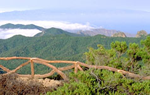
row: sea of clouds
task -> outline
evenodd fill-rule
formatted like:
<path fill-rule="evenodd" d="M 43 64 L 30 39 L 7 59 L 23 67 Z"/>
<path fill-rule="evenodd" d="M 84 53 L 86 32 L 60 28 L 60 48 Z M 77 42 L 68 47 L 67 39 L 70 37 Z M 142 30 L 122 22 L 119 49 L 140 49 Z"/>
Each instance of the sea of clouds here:
<path fill-rule="evenodd" d="M 0 29 L 0 39 L 7 39 L 14 36 L 15 35 L 22 35 L 27 37 L 31 37 L 40 32 L 42 32 L 36 29 Z"/>
<path fill-rule="evenodd" d="M 92 25 L 91 27 L 89 23 L 84 24 L 74 23 L 59 21 L 24 21 L 18 20 L 20 21 L 0 21 L 0 25 L 3 25 L 8 23 L 17 24 L 22 24 L 26 25 L 28 24 L 32 24 L 46 28 L 50 28 L 52 27 L 59 28 L 65 30 L 84 30 L 93 29 Z M 6 39 L 11 37 L 15 35 L 21 35 L 31 37 L 40 32 L 42 32 L 42 31 L 35 29 L 0 29 L 0 39 Z"/>

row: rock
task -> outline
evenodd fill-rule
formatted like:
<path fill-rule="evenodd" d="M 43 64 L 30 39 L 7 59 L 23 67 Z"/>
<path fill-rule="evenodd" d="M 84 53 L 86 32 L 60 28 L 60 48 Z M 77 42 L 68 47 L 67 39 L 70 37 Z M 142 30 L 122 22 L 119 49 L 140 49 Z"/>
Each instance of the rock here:
<path fill-rule="evenodd" d="M 112 37 L 127 37 L 124 32 L 119 32 L 114 34 L 113 33 Z"/>
<path fill-rule="evenodd" d="M 115 33 L 116 33 L 120 32 L 116 30 L 109 30 L 102 28 L 98 29 L 94 29 L 86 30 L 81 30 L 76 33 L 79 34 L 87 36 L 94 36 L 99 34 L 107 36 L 110 36 Z"/>
<path fill-rule="evenodd" d="M 148 35 L 146 31 L 144 30 L 140 30 L 142 31 L 138 31 L 136 35 L 136 37 L 148 36 L 146 35 Z"/>

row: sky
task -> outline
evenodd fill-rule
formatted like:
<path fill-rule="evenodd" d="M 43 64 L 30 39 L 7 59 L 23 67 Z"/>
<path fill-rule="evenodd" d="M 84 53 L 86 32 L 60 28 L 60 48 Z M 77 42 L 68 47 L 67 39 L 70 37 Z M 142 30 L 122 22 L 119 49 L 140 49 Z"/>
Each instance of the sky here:
<path fill-rule="evenodd" d="M 132 33 L 136 34 L 138 30 L 146 30 L 149 34 L 150 32 L 150 27 L 149 29 L 150 21 L 150 8 L 149 3 L 150 5 L 150 0 L 1 0 L 0 3 L 0 13 L 14 11 L 37 10 L 35 9 L 48 9 L 63 13 L 70 11 L 68 10 L 79 11 L 84 11 L 88 12 L 89 10 L 88 16 L 81 13 L 80 15 L 81 16 L 72 14 L 68 16 L 64 15 L 54 15 L 55 19 L 51 21 L 40 21 L 42 20 L 32 22 L 28 20 L 29 21 L 23 21 L 23 19 L 21 19 L 20 23 L 24 24 L 28 24 L 30 23 L 38 25 L 40 25 L 39 22 L 40 22 L 44 23 L 40 26 L 47 27 L 45 28 L 52 26 L 52 25 L 60 28 L 64 27 L 66 30 L 69 26 L 72 29 L 76 29 L 74 28 L 80 29 L 87 28 L 87 29 L 95 27 L 98 28 L 102 27 L 103 28 L 109 29 L 113 29 L 125 32 Z M 104 9 L 109 10 L 114 9 L 129 10 L 139 11 L 148 12 L 148 16 L 146 12 L 143 14 L 139 12 L 138 14 L 129 12 L 131 11 L 127 11 L 127 13 L 124 13 L 124 11 L 120 13 L 116 12 L 112 13 L 109 11 L 109 13 L 105 12 L 104 14 L 98 13 L 93 14 L 91 11 L 96 10 L 102 10 Z M 0 26 L 4 22 L 10 23 L 9 22 L 9 21 L 1 21 L 1 18 L 0 20 Z M 10 21 L 16 24 L 20 22 L 18 21 L 17 23 L 13 21 Z M 60 22 L 59 20 L 61 17 Z M 57 21 L 54 20 L 58 19 Z"/>
<path fill-rule="evenodd" d="M 149 7 L 150 1 L 150 0 L 1 0 L 0 6 L 0 10 L 3 11 L 8 11 L 19 10 L 23 10 L 40 9 L 48 8 L 51 9 L 69 9 L 95 9 L 108 8 L 125 9 L 141 10 L 146 11 L 150 11 L 150 5 Z"/>

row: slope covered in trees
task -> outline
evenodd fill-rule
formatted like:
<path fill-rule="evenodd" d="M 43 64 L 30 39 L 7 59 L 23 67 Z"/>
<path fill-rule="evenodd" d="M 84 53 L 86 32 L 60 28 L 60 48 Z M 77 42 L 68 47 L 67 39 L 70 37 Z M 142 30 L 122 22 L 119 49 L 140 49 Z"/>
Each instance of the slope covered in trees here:
<path fill-rule="evenodd" d="M 145 39 L 143 38 L 119 38 L 107 37 L 102 35 L 98 35 L 93 37 L 73 37 L 69 35 L 65 34 L 60 34 L 62 35 L 50 36 L 32 37 L 25 37 L 20 35 L 12 37 L 12 38 L 4 40 L 0 40 L 0 56 L 3 57 L 21 56 L 26 57 L 37 57 L 50 60 L 68 60 L 85 62 L 85 58 L 83 54 L 84 52 L 88 51 L 88 47 L 91 47 L 96 48 L 98 43 L 104 45 L 105 48 L 109 49 L 110 47 L 110 43 L 116 41 L 116 40 L 121 41 L 126 41 L 129 46 L 130 41 L 131 42 L 139 43 L 141 39 Z M 2 62 L 3 65 L 11 69 L 15 68 L 16 67 L 20 64 L 22 63 L 18 62 L 7 62 L 7 64 Z M 44 69 L 45 67 L 38 65 L 37 73 L 42 73 L 49 72 L 49 69 Z M 24 69 L 20 72 L 26 73 L 30 73 L 30 69 L 25 68 L 27 69 L 26 70 Z M 41 71 L 42 68 L 43 70 Z M 23 71 L 25 70 L 26 72 Z"/>
<path fill-rule="evenodd" d="M 66 35 L 75 36 L 82 36 L 82 35 L 68 32 L 61 29 L 55 28 L 48 28 L 50 29 L 46 29 L 42 31 L 42 32 L 35 35 L 35 37 L 44 36 L 54 36 L 62 34 Z"/>
<path fill-rule="evenodd" d="M 61 60 L 72 60 L 86 62 L 87 64 L 98 65 L 102 66 L 103 65 L 112 67 L 120 69 L 144 76 L 150 76 L 149 70 L 150 70 L 149 66 L 150 60 L 149 62 L 150 56 L 150 37 L 144 38 L 133 38 L 107 37 L 102 35 L 98 35 L 93 37 L 75 37 L 65 34 L 61 34 L 63 35 L 52 36 L 30 37 L 26 37 L 18 35 L 6 40 L 0 40 L 0 57 L 15 56 L 38 57 L 45 59 L 54 60 L 56 59 Z M 139 78 L 137 79 L 133 79 L 125 75 L 119 73 L 106 70 L 100 70 L 83 68 L 87 71 L 83 72 L 78 72 L 77 74 L 69 73 L 70 80 L 59 88 L 51 90 L 52 91 L 47 92 L 47 95 L 52 95 L 69 94 L 73 95 L 80 94 L 82 95 L 87 94 L 99 95 L 100 94 L 104 95 L 109 94 L 117 95 L 120 94 L 128 95 L 135 94 L 139 94 L 150 95 L 150 81 L 143 80 Z M 17 61 L 9 62 L 11 61 L 5 62 L 1 62 L 1 64 L 12 69 L 16 67 L 22 62 Z M 38 73 L 44 73 L 51 70 L 40 65 L 35 65 L 36 71 L 34 72 Z M 30 73 L 30 68 L 28 65 L 27 67 L 19 71 L 21 73 Z M 84 51 L 86 58 L 85 60 L 83 56 Z M 97 44 L 99 44 L 98 46 L 97 48 Z M 60 67 L 60 65 L 57 66 Z"/>
<path fill-rule="evenodd" d="M 61 94 L 61 95 L 65 94 L 72 95 L 78 95 L 76 94 L 83 95 L 149 95 L 150 93 L 150 80 L 143 80 L 144 75 L 145 76 L 150 76 L 150 65 L 149 67 L 150 59 L 150 55 L 149 57 L 150 51 L 150 37 L 147 37 L 147 39 L 141 41 L 142 47 L 135 43 L 130 43 L 128 47 L 127 43 L 125 41 L 121 42 L 120 41 L 116 41 L 111 43 L 111 47 L 110 49 L 106 49 L 103 45 L 98 45 L 98 49 L 90 48 L 88 52 L 86 52 L 86 58 L 87 64 L 89 64 L 101 66 L 108 66 L 118 68 L 127 71 L 135 73 L 141 75 L 141 78 L 131 78 L 130 73 L 127 75 L 121 74 L 121 70 L 117 72 L 113 72 L 108 69 L 105 70 L 89 69 L 85 72 L 80 72 L 76 74 L 70 73 L 70 79 L 69 83 L 65 83 L 64 86 L 60 87 L 55 91 L 51 92 L 47 92 L 48 95 L 53 95 L 53 94 L 57 95 Z"/>
<path fill-rule="evenodd" d="M 44 28 L 39 26 L 37 26 L 33 24 L 26 25 L 20 24 L 13 24 L 9 23 L 7 24 L 1 25 L 0 28 L 5 29 L 37 29 L 42 31 L 43 29 L 44 31 Z"/>

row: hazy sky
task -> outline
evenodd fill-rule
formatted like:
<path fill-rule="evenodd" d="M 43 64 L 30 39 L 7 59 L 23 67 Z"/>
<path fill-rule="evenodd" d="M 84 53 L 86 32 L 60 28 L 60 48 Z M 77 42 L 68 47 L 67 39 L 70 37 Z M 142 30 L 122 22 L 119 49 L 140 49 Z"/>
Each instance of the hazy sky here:
<path fill-rule="evenodd" d="M 56 26 L 54 25 L 59 25 L 59 27 L 70 27 L 70 24 L 73 28 L 91 27 L 98 28 L 100 27 L 108 29 L 113 29 L 125 32 L 133 33 L 137 33 L 137 31 L 142 30 L 146 30 L 149 34 L 150 32 L 150 27 L 149 29 L 150 21 L 150 0 L 1 0 L 0 3 L 0 12 L 13 11 L 29 10 L 40 9 L 49 9 L 54 11 L 54 15 L 50 12 L 51 14 L 47 16 L 51 18 L 50 21 L 46 24 L 50 25 L 51 21 L 57 21 L 61 21 L 60 24 L 53 22 L 52 27 Z M 18 15 L 13 14 L 11 15 L 3 15 L 9 19 L 8 17 L 11 16 L 10 18 L 17 17 L 17 19 L 22 20 L 31 20 L 29 19 L 19 19 Z M 30 15 L 35 13 L 30 13 L 29 15 L 27 14 L 22 16 L 25 17 L 36 18 L 34 15 L 33 17 Z M 78 14 L 71 14 L 72 11 L 78 12 L 80 13 Z M 119 9 L 124 11 L 116 11 L 112 12 L 113 9 L 117 10 Z M 38 17 L 41 19 L 42 17 L 42 13 L 37 16 Z M 89 12 L 85 16 L 84 11 Z M 45 24 L 40 23 L 40 26 L 45 25 Z M 92 14 L 92 10 L 96 10 L 94 14 L 94 11 Z M 0 21 L 0 25 L 4 22 Z M 49 19 L 43 19 L 47 21 L 49 20 Z M 62 21 L 66 23 L 62 24 Z M 97 12 L 97 9 L 99 13 L 95 13 Z M 107 11 L 105 12 L 103 14 L 103 11 Z M 0 20 L 3 20 L 2 17 Z M 81 14 L 79 11 L 81 10 Z M 10 23 L 9 20 L 8 23 Z M 33 21 L 32 24 L 34 24 Z M 147 12 L 142 12 L 145 11 Z M 65 14 L 60 14 L 63 13 Z"/>
<path fill-rule="evenodd" d="M 150 5 L 149 7 L 150 1 L 150 0 L 1 0 L 0 3 L 0 11 L 7 11 L 18 10 L 22 10 L 39 9 L 46 9 L 44 8 L 53 9 L 82 9 L 95 9 L 108 8 L 125 9 L 141 10 L 146 11 L 150 11 Z"/>

